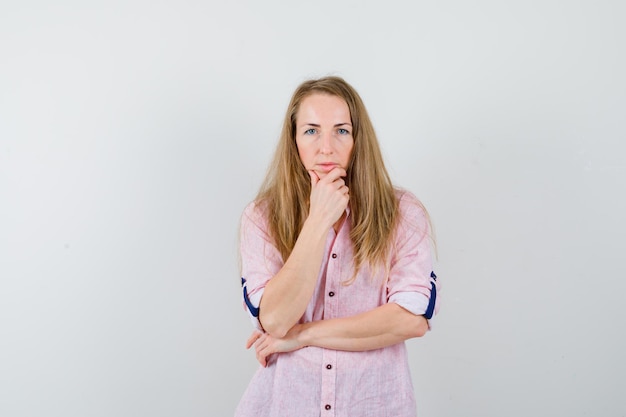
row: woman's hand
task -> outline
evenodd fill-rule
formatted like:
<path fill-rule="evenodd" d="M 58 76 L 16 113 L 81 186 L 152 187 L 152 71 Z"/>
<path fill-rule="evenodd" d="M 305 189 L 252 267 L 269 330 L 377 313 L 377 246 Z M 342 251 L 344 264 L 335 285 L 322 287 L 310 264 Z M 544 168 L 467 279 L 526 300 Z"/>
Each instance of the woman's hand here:
<path fill-rule="evenodd" d="M 336 223 L 341 217 L 346 209 L 349 199 L 349 190 L 343 178 L 347 175 L 345 170 L 340 167 L 336 167 L 321 179 L 314 170 L 308 171 L 311 178 L 310 210 L 309 215 L 322 220 L 329 228 Z"/>
<path fill-rule="evenodd" d="M 285 336 L 284 338 L 275 338 L 267 333 L 264 333 L 258 330 L 255 330 L 246 342 L 246 350 L 253 346 L 254 346 L 256 353 L 256 357 L 261 366 L 266 367 L 270 355 L 277 353 L 294 351 L 304 347 L 298 339 L 299 330 L 299 326 L 297 323 Z"/>

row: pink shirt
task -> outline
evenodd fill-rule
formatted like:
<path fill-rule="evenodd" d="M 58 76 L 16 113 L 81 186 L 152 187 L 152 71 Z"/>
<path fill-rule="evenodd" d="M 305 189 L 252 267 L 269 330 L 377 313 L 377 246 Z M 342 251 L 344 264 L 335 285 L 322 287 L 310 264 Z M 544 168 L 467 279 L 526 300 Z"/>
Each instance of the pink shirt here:
<path fill-rule="evenodd" d="M 400 344 L 365 352 L 351 352 L 312 347 L 308 347 L 292 352 L 272 355 L 266 368 L 260 367 L 254 375 L 236 410 L 235 417 L 349 417 L 409 417 L 417 414 L 405 343 Z M 355 281 L 349 285 L 341 284 L 353 275 L 353 249 L 349 236 L 350 228 L 349 221 L 345 221 L 337 234 L 331 229 L 327 237 L 325 251 L 316 289 L 300 322 L 308 322 L 355 315 L 372 309 L 386 303 L 394 302 L 413 313 L 429 319 L 439 310 L 438 283 L 432 269 L 430 242 L 426 234 L 428 225 L 424 211 L 415 196 L 406 191 L 397 191 L 401 216 L 398 229 L 394 237 L 390 273 L 388 279 L 384 280 L 384 267 L 372 277 L 372 271 L 366 266 L 362 267 Z M 283 261 L 268 234 L 267 221 L 259 204 L 251 203 L 244 211 L 241 222 L 241 243 L 243 304 L 258 329 L 258 308 L 265 285 L 282 267 Z"/>

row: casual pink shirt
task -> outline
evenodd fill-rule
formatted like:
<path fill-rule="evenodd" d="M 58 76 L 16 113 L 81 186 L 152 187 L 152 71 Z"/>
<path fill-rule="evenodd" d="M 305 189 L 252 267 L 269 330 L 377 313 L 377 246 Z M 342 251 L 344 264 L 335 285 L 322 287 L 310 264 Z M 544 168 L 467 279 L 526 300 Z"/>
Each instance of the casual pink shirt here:
<path fill-rule="evenodd" d="M 314 347 L 308 347 L 292 352 L 271 355 L 267 368 L 260 367 L 255 373 L 236 410 L 235 417 L 386 417 L 411 417 L 417 414 L 405 343 L 400 343 L 385 348 L 362 352 L 340 351 Z M 427 219 L 424 210 L 414 195 L 406 191 L 397 191 L 401 216 L 391 255 L 391 267 L 388 279 L 384 279 L 384 267 L 373 275 L 369 267 L 362 267 L 353 283 L 349 285 L 341 284 L 353 275 L 353 248 L 349 235 L 351 222 L 345 221 L 337 233 L 331 228 L 327 237 L 324 255 L 315 291 L 300 322 L 308 322 L 356 315 L 393 301 L 412 313 L 430 318 L 439 310 L 439 284 L 433 272 Z M 250 315 L 255 326 L 260 329 L 258 309 L 265 285 L 283 267 L 283 260 L 269 236 L 267 220 L 261 206 L 251 203 L 244 211 L 241 221 L 241 242 L 243 305 Z"/>

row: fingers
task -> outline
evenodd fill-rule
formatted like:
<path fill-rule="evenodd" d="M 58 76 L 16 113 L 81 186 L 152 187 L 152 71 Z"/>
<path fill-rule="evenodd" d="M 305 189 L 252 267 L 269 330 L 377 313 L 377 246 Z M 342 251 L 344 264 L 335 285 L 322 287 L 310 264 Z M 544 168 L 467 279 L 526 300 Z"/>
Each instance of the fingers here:
<path fill-rule="evenodd" d="M 309 171 L 312 179 L 312 189 L 318 188 L 320 186 L 324 185 L 328 185 L 337 190 L 343 189 L 344 186 L 347 191 L 346 181 L 345 183 L 344 177 L 347 175 L 345 170 L 342 168 L 335 168 L 322 178 L 321 179 L 315 171 Z"/>
<path fill-rule="evenodd" d="M 321 221 L 323 227 L 331 226 L 338 220 L 345 210 L 349 202 L 349 189 L 344 178 L 347 174 L 345 169 L 341 167 L 336 167 L 321 177 L 319 172 L 312 171 L 308 171 L 312 181 L 312 185 L 310 199 L 310 208 L 309 215 L 313 218 Z"/>
<path fill-rule="evenodd" d="M 320 179 L 316 172 L 312 170 L 309 170 L 308 172 L 311 178 L 311 186 L 314 187 L 320 180 Z"/>
<path fill-rule="evenodd" d="M 314 170 L 307 170 L 311 178 L 311 184 L 314 188 L 318 183 L 322 181 L 325 183 L 332 183 L 339 179 L 347 176 L 347 173 L 345 169 L 340 167 L 335 167 L 330 172 L 324 173 L 323 177 L 320 177 L 320 173 Z"/>
<path fill-rule="evenodd" d="M 255 345 L 255 352 L 257 360 L 263 367 L 267 367 L 267 359 L 271 352 L 268 352 L 269 344 L 269 338 L 265 335 L 262 336 Z"/>
<path fill-rule="evenodd" d="M 252 346 L 253 346 L 256 341 L 264 335 L 263 333 L 257 330 L 256 329 L 248 339 L 246 343 L 246 349 L 248 349 Z"/>
<path fill-rule="evenodd" d="M 263 368 L 267 366 L 267 359 L 266 357 L 262 355 L 257 352 L 256 356 L 257 360 Z"/>
<path fill-rule="evenodd" d="M 267 348 L 268 344 L 267 339 L 268 339 L 266 334 L 259 331 L 256 329 L 248 339 L 246 343 L 246 349 L 248 349 L 255 345 L 255 353 L 257 360 L 261 366 L 266 367 L 267 365 L 267 357 L 264 352 Z"/>
<path fill-rule="evenodd" d="M 346 173 L 344 169 L 336 168 L 327 175 L 322 181 L 327 182 L 337 190 L 340 194 L 347 195 L 349 190 L 344 179 Z"/>
<path fill-rule="evenodd" d="M 347 173 L 345 169 L 340 167 L 336 167 L 329 171 L 323 180 L 332 183 L 339 179 L 347 176 Z"/>

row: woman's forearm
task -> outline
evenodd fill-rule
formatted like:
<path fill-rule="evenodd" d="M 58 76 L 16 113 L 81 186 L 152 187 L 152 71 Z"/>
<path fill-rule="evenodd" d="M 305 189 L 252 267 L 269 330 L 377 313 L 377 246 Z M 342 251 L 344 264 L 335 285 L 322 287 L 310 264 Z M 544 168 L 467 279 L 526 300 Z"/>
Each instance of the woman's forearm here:
<path fill-rule="evenodd" d="M 340 223 L 349 201 L 348 190 L 343 179 L 347 175 L 344 168 L 336 166 L 321 178 L 312 170 L 308 171 L 311 178 L 311 192 L 309 202 L 309 212 L 292 251 L 281 269 L 267 284 L 261 297 L 259 319 L 265 331 L 274 337 L 282 338 L 300 319 L 304 313 L 315 290 L 329 230 L 338 222 Z"/>
<path fill-rule="evenodd" d="M 382 348 L 402 342 L 407 339 L 424 335 L 428 328 L 427 320 L 422 316 L 417 316 L 394 303 L 389 303 L 364 313 L 350 317 L 324 320 L 294 325 L 284 336 L 279 338 L 267 333 L 257 331 L 253 332 L 246 345 L 247 349 L 254 345 L 257 359 L 262 366 L 267 366 L 267 360 L 271 354 L 289 352 L 309 346 L 313 346 L 337 350 L 350 351 L 364 351 Z"/>
<path fill-rule="evenodd" d="M 320 268 L 328 230 L 320 226 L 315 222 L 307 219 L 292 252 L 282 268 L 267 284 L 261 299 L 259 319 L 265 331 L 275 337 L 279 338 L 283 337 L 303 315 L 315 289 Z"/>
<path fill-rule="evenodd" d="M 302 346 L 314 346 L 337 350 L 354 351 L 363 351 L 381 348 L 399 343 L 411 338 L 423 336 L 428 329 L 427 320 L 422 316 L 418 316 L 404 309 L 395 303 L 389 303 L 376 308 L 370 311 L 350 317 L 317 321 L 298 325 L 297 338 Z"/>

